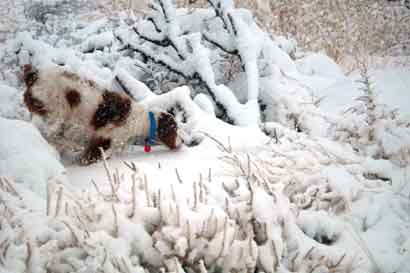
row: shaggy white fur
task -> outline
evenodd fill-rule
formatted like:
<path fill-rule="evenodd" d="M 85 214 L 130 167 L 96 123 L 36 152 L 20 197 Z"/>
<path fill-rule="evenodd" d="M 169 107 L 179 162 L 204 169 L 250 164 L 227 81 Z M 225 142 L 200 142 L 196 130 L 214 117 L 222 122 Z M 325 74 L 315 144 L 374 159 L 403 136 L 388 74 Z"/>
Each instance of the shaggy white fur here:
<path fill-rule="evenodd" d="M 73 151 L 83 151 L 80 162 L 86 165 L 100 159 L 98 148 L 102 147 L 109 155 L 113 149 L 121 149 L 127 144 L 134 141 L 138 138 L 145 138 L 149 136 L 149 129 L 150 125 L 148 111 L 141 105 L 132 100 L 126 94 L 104 90 L 95 83 L 65 70 L 61 67 L 55 67 L 41 71 L 33 71 L 31 67 L 25 67 L 25 79 L 27 86 L 27 90 L 25 94 L 25 102 L 30 111 L 34 114 L 37 125 L 43 133 L 47 140 L 55 146 L 60 152 Z M 157 122 L 156 139 L 173 149 L 179 146 L 179 139 L 176 134 L 176 123 L 172 116 L 163 112 L 153 112 Z M 38 109 L 32 109 L 34 105 Z"/>

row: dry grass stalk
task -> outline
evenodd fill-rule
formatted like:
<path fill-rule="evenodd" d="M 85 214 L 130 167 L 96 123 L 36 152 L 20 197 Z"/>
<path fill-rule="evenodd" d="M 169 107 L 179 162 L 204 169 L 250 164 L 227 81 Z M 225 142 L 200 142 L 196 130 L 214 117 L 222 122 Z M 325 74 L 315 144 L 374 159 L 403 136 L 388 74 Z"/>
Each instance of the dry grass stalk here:
<path fill-rule="evenodd" d="M 187 241 L 188 249 L 191 249 L 192 245 L 191 239 L 192 237 L 191 230 L 191 226 L 189 220 L 186 220 L 187 230 Z"/>
<path fill-rule="evenodd" d="M 232 153 L 232 148 L 230 142 L 230 137 L 228 137 L 228 144 L 226 145 L 224 144 L 220 141 L 214 137 L 209 134 L 205 132 L 201 131 L 201 133 L 205 135 L 207 137 L 214 141 L 217 145 L 218 149 L 223 152 L 230 153 Z"/>
<path fill-rule="evenodd" d="M 85 233 L 86 237 L 90 238 L 90 234 L 87 228 L 87 226 L 83 221 L 80 216 L 76 208 L 74 208 L 74 213 L 76 218 L 78 222 L 82 227 L 82 228 Z"/>
<path fill-rule="evenodd" d="M 97 193 L 98 194 L 104 199 L 102 200 L 108 201 L 109 199 L 106 195 L 102 193 L 102 192 L 99 188 L 94 179 L 91 179 L 91 183 L 92 183 Z"/>
<path fill-rule="evenodd" d="M 330 266 L 329 265 L 329 269 L 333 269 L 335 270 L 340 264 L 341 266 L 342 261 L 345 259 L 346 255 L 346 253 L 344 253 L 336 263 Z"/>
<path fill-rule="evenodd" d="M 69 216 L 69 207 L 68 202 L 65 202 L 64 205 L 64 214 L 65 216 Z"/>
<path fill-rule="evenodd" d="M 313 245 L 307 252 L 304 256 L 303 259 L 304 260 L 306 260 L 308 257 L 309 259 L 311 254 L 315 248 Z"/>
<path fill-rule="evenodd" d="M 279 266 L 280 260 L 279 256 L 277 252 L 276 246 L 274 240 L 271 240 L 272 253 L 275 258 L 275 260 L 273 264 L 273 268 L 274 272 L 276 272 Z"/>
<path fill-rule="evenodd" d="M 11 182 L 5 177 L 0 177 L 0 184 L 1 182 L 4 186 L 6 191 L 11 193 L 13 195 L 17 197 L 21 200 L 22 200 L 22 198 L 17 191 L 13 186 Z"/>
<path fill-rule="evenodd" d="M 249 255 L 253 258 L 251 259 L 255 259 L 257 255 L 256 256 L 253 250 L 253 236 L 251 236 L 252 234 L 249 236 L 248 237 L 248 249 Z"/>
<path fill-rule="evenodd" d="M 126 273 L 131 273 L 131 271 L 127 263 L 126 264 L 126 259 L 125 261 L 124 257 L 121 257 L 121 260 L 123 268 L 124 268 Z"/>
<path fill-rule="evenodd" d="M 172 198 L 173 202 L 176 202 L 176 195 L 174 187 L 174 185 L 172 184 L 170 185 L 171 189 Z"/>
<path fill-rule="evenodd" d="M 137 168 L 135 163 L 133 162 L 122 161 L 124 165 L 125 165 L 131 170 L 136 173 L 138 172 L 138 168 Z"/>
<path fill-rule="evenodd" d="M 119 200 L 119 198 L 116 191 L 116 187 L 113 176 L 110 170 L 106 159 L 106 155 L 103 149 L 101 147 L 99 148 L 102 156 L 104 169 L 105 169 L 106 175 L 110 184 L 112 193 L 112 197 L 117 203 Z"/>
<path fill-rule="evenodd" d="M 158 191 L 157 203 L 159 212 L 160 219 L 161 223 L 163 218 L 162 211 L 162 199 L 161 201 L 162 197 L 161 190 L 160 188 Z"/>
<path fill-rule="evenodd" d="M 202 180 L 202 177 L 200 177 L 199 188 L 199 201 L 200 203 L 204 203 L 204 188 Z"/>
<path fill-rule="evenodd" d="M 193 210 L 196 211 L 198 206 L 197 187 L 197 183 L 195 182 L 193 183 L 193 187 L 194 201 Z"/>
<path fill-rule="evenodd" d="M 50 183 L 48 182 L 46 186 L 46 215 L 49 216 L 50 216 L 51 202 L 51 194 Z"/>
<path fill-rule="evenodd" d="M 317 264 L 311 268 L 311 271 L 310 269 L 309 273 L 313 273 L 318 267 L 322 265 L 323 264 L 319 263 Z"/>
<path fill-rule="evenodd" d="M 74 241 L 73 246 L 77 246 L 78 245 L 80 241 L 78 237 L 75 233 L 72 227 L 65 221 L 61 221 L 67 228 L 70 232 Z"/>
<path fill-rule="evenodd" d="M 63 191 L 63 189 L 64 188 L 60 187 L 57 194 L 56 208 L 55 211 L 54 218 L 56 218 L 59 214 L 61 207 L 61 203 Z"/>
<path fill-rule="evenodd" d="M 146 197 L 146 203 L 147 207 L 150 207 L 151 206 L 150 197 L 148 186 L 147 176 L 144 173 L 144 189 Z"/>
<path fill-rule="evenodd" d="M 180 208 L 178 204 L 176 205 L 177 221 L 177 226 L 179 226 L 180 228 L 181 224 L 181 219 Z"/>
<path fill-rule="evenodd" d="M 129 218 L 133 218 L 135 213 L 136 207 L 136 183 L 135 174 L 132 174 L 132 186 L 131 190 L 132 200 L 132 204 L 131 211 L 128 216 Z"/>
<path fill-rule="evenodd" d="M 26 242 L 27 255 L 25 260 L 26 272 L 31 272 L 30 267 L 32 255 L 32 248 L 29 241 Z"/>
<path fill-rule="evenodd" d="M 118 238 L 119 232 L 118 218 L 117 213 L 115 209 L 114 204 L 112 204 L 112 210 L 114 217 L 114 225 L 113 236 L 116 238 Z"/>
<path fill-rule="evenodd" d="M 175 168 L 175 172 L 178 180 L 180 184 L 183 184 L 183 180 L 182 180 L 177 168 Z"/>
<path fill-rule="evenodd" d="M 228 217 L 225 217 L 224 219 L 223 232 L 222 243 L 218 256 L 217 256 L 218 258 L 223 256 L 225 249 L 227 233 L 228 223 Z"/>
<path fill-rule="evenodd" d="M 230 216 L 230 209 L 229 200 L 226 196 L 225 201 L 225 209 L 228 216 Z"/>
<path fill-rule="evenodd" d="M 291 260 L 291 271 L 296 271 L 296 260 L 299 255 L 299 250 Z"/>

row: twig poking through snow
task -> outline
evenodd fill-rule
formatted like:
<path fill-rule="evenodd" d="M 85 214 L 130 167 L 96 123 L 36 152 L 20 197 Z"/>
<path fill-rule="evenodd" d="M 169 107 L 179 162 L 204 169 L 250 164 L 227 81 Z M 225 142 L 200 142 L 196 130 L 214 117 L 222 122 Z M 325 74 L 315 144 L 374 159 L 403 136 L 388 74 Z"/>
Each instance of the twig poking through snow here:
<path fill-rule="evenodd" d="M 100 152 L 102 156 L 103 161 L 103 165 L 106 172 L 106 175 L 110 184 L 112 193 L 112 198 L 116 201 L 118 202 L 119 200 L 119 198 L 116 192 L 114 183 L 113 178 L 113 177 L 110 170 L 109 169 L 106 159 L 106 155 L 104 151 L 100 146 L 99 148 Z"/>
<path fill-rule="evenodd" d="M 183 180 L 182 180 L 177 168 L 175 168 L 175 170 L 176 176 L 180 184 L 183 184 Z"/>
<path fill-rule="evenodd" d="M 54 217 L 56 218 L 58 215 L 61 207 L 61 203 L 62 197 L 63 189 L 61 186 L 58 191 L 57 197 L 56 206 Z"/>
<path fill-rule="evenodd" d="M 112 204 L 112 210 L 114 218 L 114 220 L 113 227 L 114 225 L 113 236 L 116 238 L 118 238 L 119 233 L 118 218 L 116 210 L 114 206 L 114 204 Z"/>

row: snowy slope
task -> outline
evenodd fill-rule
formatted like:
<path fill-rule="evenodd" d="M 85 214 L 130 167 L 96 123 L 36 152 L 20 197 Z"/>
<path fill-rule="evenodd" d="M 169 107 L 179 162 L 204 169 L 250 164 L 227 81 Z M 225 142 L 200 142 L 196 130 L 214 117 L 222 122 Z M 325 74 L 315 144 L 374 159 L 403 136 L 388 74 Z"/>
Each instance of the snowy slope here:
<path fill-rule="evenodd" d="M 294 62 L 287 54 L 293 50 L 293 43 L 282 38 L 272 43 L 264 34 L 251 32 L 256 29 L 247 11 L 238 11 L 243 32 L 238 36 L 240 52 L 251 73 L 238 72 L 227 85 L 210 85 L 221 94 L 221 99 L 248 126 L 233 126 L 215 118 L 215 106 L 206 94 L 195 94 L 186 87 L 178 88 L 164 95 L 158 95 L 143 82 L 143 64 L 117 52 L 120 46 L 113 35 L 124 31 L 125 21 L 136 20 L 127 12 L 110 17 L 100 12 L 91 1 L 74 14 L 52 16 L 44 30 L 23 16 L 17 16 L 21 29 L 30 30 L 11 37 L 0 49 L 2 76 L 0 94 L 0 272 L 227 272 L 305 272 L 410 273 L 410 166 L 406 157 L 410 144 L 408 120 L 410 105 L 410 77 L 408 68 L 394 68 L 372 71 L 378 102 L 386 104 L 389 109 L 397 108 L 403 120 L 389 119 L 375 129 L 382 143 L 368 143 L 359 137 L 353 140 L 336 136 L 333 129 L 361 122 L 362 116 L 351 115 L 348 120 L 343 113 L 354 105 L 360 95 L 357 72 L 346 77 L 339 66 L 323 54 L 311 54 Z M 199 145 L 171 151 L 161 146 L 154 146 L 151 153 L 144 153 L 142 146 L 133 146 L 105 161 L 84 168 L 66 158 L 61 159 L 30 122 L 30 117 L 22 104 L 23 87 L 19 66 L 29 61 L 41 67 L 53 64 L 64 64 L 71 70 L 97 82 L 103 87 L 118 89 L 113 76 L 122 79 L 133 96 L 147 107 L 161 107 L 166 111 L 176 100 L 185 111 L 176 113 L 187 139 L 198 139 Z M 246 114 L 254 113 L 253 102 L 258 93 L 266 101 L 272 102 L 264 113 L 267 119 L 260 130 Z M 184 28 L 200 31 L 199 18 L 210 18 L 208 9 L 186 14 L 186 10 L 178 10 Z M 264 66 L 254 67 L 258 53 L 246 54 L 249 47 L 264 53 Z M 190 51 L 199 50 L 203 57 L 208 53 L 192 34 Z M 204 58 L 197 60 L 208 80 L 212 80 L 212 71 Z M 373 156 L 378 148 L 384 149 L 385 157 Z M 223 10 L 232 8 L 230 1 L 224 1 Z M 170 28 L 168 36 L 182 30 Z M 249 43 L 242 41 L 254 36 L 258 38 Z M 235 46 L 235 42 L 227 38 L 227 46 Z M 218 78 L 226 71 L 215 69 Z M 249 104 L 240 104 L 250 96 Z M 233 90 L 229 97 L 223 92 Z M 210 53 L 212 61 L 218 59 Z M 190 47 L 181 43 L 178 47 Z"/>
<path fill-rule="evenodd" d="M 399 109 L 399 112 L 407 118 L 410 113 L 410 69 L 407 67 L 400 67 L 398 68 L 389 68 L 382 70 L 372 70 L 370 73 L 371 79 L 373 80 L 378 102 L 381 103 L 386 104 L 393 109 Z M 324 97 L 319 107 L 328 113 L 339 114 L 347 110 L 348 106 L 354 104 L 354 99 L 360 96 L 360 92 L 358 89 L 360 85 L 357 81 L 360 79 L 358 73 L 353 73 L 348 77 L 341 78 L 334 84 L 324 88 L 317 88 L 315 91 L 316 95 L 320 97 Z"/>

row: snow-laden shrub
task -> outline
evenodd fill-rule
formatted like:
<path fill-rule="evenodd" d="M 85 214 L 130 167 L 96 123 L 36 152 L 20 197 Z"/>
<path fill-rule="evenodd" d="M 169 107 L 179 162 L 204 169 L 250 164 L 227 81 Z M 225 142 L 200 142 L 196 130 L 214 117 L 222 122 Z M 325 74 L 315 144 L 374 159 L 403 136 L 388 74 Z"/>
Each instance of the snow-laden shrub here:
<path fill-rule="evenodd" d="M 57 16 L 65 14 L 72 13 L 79 9 L 84 5 L 85 5 L 87 1 L 81 0 L 27 0 L 24 4 L 24 13 L 27 18 L 32 18 L 36 21 L 45 24 L 49 18 L 49 17 L 53 16 Z"/>
<path fill-rule="evenodd" d="M 191 90 L 191 100 L 201 93 L 210 102 L 216 117 L 232 124 L 242 126 L 264 127 L 264 122 L 277 121 L 294 129 L 314 134 L 323 134 L 318 124 L 324 127 L 328 126 L 325 116 L 313 105 L 305 102 L 313 98 L 308 86 L 301 82 L 307 78 L 298 69 L 291 57 L 293 50 L 286 46 L 286 39 L 272 40 L 268 34 L 258 27 L 249 11 L 235 8 L 215 0 L 209 1 L 208 9 L 176 9 L 170 0 L 161 0 L 152 4 L 150 13 L 144 18 L 130 17 L 128 13 L 117 13 L 112 17 L 96 21 L 88 25 L 73 22 L 70 26 L 64 23 L 54 25 L 56 34 L 41 33 L 34 39 L 30 33 L 21 33 L 6 46 L 3 59 L 7 64 L 5 71 L 12 75 L 19 74 L 18 68 L 28 62 L 38 67 L 54 64 L 63 65 L 68 69 L 89 78 L 108 88 L 126 91 L 127 84 L 119 81 L 121 71 L 126 71 L 129 76 L 127 80 L 135 79 L 145 85 L 154 94 L 161 95 L 183 85 L 188 85 Z M 13 86 L 22 85 L 18 78 L 7 77 L 7 83 Z M 176 105 L 172 108 L 183 112 L 184 105 Z M 314 121 L 308 113 L 316 113 Z"/>
<path fill-rule="evenodd" d="M 378 159 L 388 159 L 403 167 L 408 165 L 410 161 L 410 121 L 402 118 L 396 110 L 390 108 L 378 99 L 368 66 L 362 62 L 360 73 L 360 81 L 361 86 L 359 90 L 362 94 L 356 98 L 357 104 L 352 106 L 346 110 L 344 114 L 336 124 L 334 130 L 335 139 L 348 143 L 361 154 Z"/>
<path fill-rule="evenodd" d="M 341 270 L 350 264 L 351 255 L 336 248 L 316 243 L 302 232 L 296 223 L 294 213 L 286 198 L 271 185 L 261 185 L 262 181 L 249 169 L 248 184 L 229 180 L 222 182 L 212 181 L 212 177 L 196 181 L 191 184 L 170 184 L 168 188 L 160 186 L 161 181 L 151 181 L 134 164 L 126 163 L 134 170 L 130 178 L 107 170 L 108 185 L 104 187 L 95 185 L 95 192 L 90 192 L 82 196 L 75 196 L 61 184 L 54 184 L 48 191 L 46 216 L 38 211 L 30 212 L 29 208 L 13 185 L 1 188 L 1 196 L 5 206 L 10 207 L 2 224 L 2 231 L 8 251 L 2 256 L 4 268 L 17 272 L 28 270 L 35 272 L 51 271 L 56 272 L 144 272 L 166 272 L 253 272 L 258 269 L 267 272 L 276 272 L 280 268 L 305 272 L 319 266 Z M 227 156 L 240 156 L 229 152 Z M 31 229 L 24 229 L 29 225 L 36 227 Z M 235 170 L 240 165 L 233 164 Z M 37 220 L 32 222 L 32 218 L 37 216 Z"/>
<path fill-rule="evenodd" d="M 214 0 L 208 1 L 209 9 L 175 9 L 170 0 L 161 0 L 153 3 L 151 11 L 146 18 L 137 21 L 134 26 L 117 28 L 114 35 L 121 45 L 122 56 L 135 58 L 140 72 L 135 76 L 159 94 L 184 84 L 191 87 L 193 98 L 198 94 L 205 94 L 212 103 L 217 117 L 231 124 L 242 126 L 263 126 L 262 122 L 277 121 L 301 131 L 313 132 L 317 130 L 310 125 L 314 123 L 303 115 L 307 112 L 316 112 L 319 121 L 326 123 L 313 105 L 304 103 L 311 95 L 301 80 L 306 77 L 300 73 L 291 57 L 294 53 L 295 43 L 284 39 L 273 39 L 257 25 L 249 11 L 235 8 L 230 4 Z"/>
<path fill-rule="evenodd" d="M 151 272 L 277 272 L 381 272 L 379 265 L 361 238 L 369 232 L 390 232 L 383 227 L 391 219 L 383 217 L 378 206 L 376 211 L 351 209 L 373 200 L 368 191 L 387 187 L 384 182 L 366 178 L 363 174 L 372 171 L 392 178 L 392 173 L 375 161 L 362 162 L 362 158 L 344 146 L 331 141 L 308 139 L 278 125 L 278 143 L 263 145 L 255 154 L 236 150 L 222 140 L 214 139 L 221 150 L 221 156 L 227 171 L 225 176 L 215 176 L 211 173 L 189 182 L 176 170 L 177 180 L 145 173 L 144 166 L 124 161 L 130 172 L 113 171 L 105 161 L 106 181 L 93 181 L 93 187 L 81 192 L 76 192 L 57 181 L 49 181 L 46 200 L 45 209 L 33 208 L 31 204 L 36 199 L 11 180 L 0 180 L 0 210 L 2 214 L 0 231 L 0 270 L 16 272 Z M 404 235 L 408 230 L 405 225 L 405 206 L 400 207 L 401 197 L 387 191 L 378 198 L 394 205 L 401 216 L 393 219 L 402 225 Z M 401 248 L 402 254 L 395 256 L 397 272 L 405 272 L 407 254 L 405 241 Z"/>

